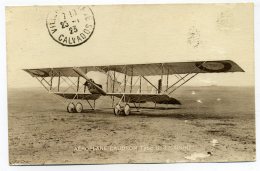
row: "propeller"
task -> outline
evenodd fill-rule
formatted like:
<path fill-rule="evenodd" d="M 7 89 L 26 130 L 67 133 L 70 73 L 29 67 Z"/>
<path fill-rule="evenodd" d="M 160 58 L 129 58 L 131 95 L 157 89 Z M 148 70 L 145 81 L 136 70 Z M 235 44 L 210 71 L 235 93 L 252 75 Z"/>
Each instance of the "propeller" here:
<path fill-rule="evenodd" d="M 77 74 L 85 79 L 87 83 L 88 83 L 94 86 L 100 94 L 105 95 L 106 95 L 106 92 L 100 87 L 88 78 L 84 73 L 85 72 L 82 72 L 80 68 L 76 67 L 73 67 L 73 69 Z"/>

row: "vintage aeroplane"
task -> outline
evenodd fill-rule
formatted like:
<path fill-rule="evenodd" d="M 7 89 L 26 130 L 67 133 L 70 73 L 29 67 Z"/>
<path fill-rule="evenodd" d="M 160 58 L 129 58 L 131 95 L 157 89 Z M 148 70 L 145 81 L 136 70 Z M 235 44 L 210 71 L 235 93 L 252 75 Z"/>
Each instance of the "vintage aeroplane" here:
<path fill-rule="evenodd" d="M 32 76 L 36 78 L 48 92 L 60 96 L 64 98 L 67 105 L 67 112 L 82 112 L 84 106 L 79 102 L 84 99 L 94 111 L 95 109 L 95 101 L 101 96 L 111 96 L 113 100 L 112 104 L 115 116 L 121 113 L 129 116 L 131 109 L 130 104 L 135 106 L 138 104 L 148 102 L 152 102 L 156 104 L 181 104 L 178 100 L 170 96 L 173 92 L 200 73 L 215 73 L 238 72 L 244 72 L 244 70 L 234 62 L 230 60 L 221 60 L 217 61 L 206 61 L 184 62 L 159 63 L 139 64 L 118 65 L 98 66 L 69 67 L 51 68 L 23 69 Z M 105 85 L 101 85 L 94 82 L 95 78 L 90 78 L 86 75 L 90 72 L 97 72 L 105 74 L 106 81 Z M 153 84 L 150 77 L 157 77 L 158 85 Z M 144 89 L 143 84 L 144 82 L 152 88 L 148 91 Z M 170 79 L 174 76 L 175 81 L 170 83 Z M 116 104 L 114 97 L 118 98 L 118 102 Z M 139 87 L 136 93 L 135 87 Z M 89 103 L 92 99 L 93 104 Z M 65 83 L 67 87 L 63 87 Z"/>

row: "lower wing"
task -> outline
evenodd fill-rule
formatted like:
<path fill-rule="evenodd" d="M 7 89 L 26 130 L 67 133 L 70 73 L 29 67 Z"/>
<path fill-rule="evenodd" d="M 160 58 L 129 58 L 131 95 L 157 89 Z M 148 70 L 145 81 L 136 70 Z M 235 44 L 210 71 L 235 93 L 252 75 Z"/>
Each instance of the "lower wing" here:
<path fill-rule="evenodd" d="M 152 102 L 160 104 L 182 104 L 177 99 L 167 96 L 169 95 L 161 94 L 142 94 L 124 93 L 108 93 L 105 95 L 110 96 L 114 96 L 120 98 L 124 98 L 124 101 L 131 103 L 139 103 Z"/>

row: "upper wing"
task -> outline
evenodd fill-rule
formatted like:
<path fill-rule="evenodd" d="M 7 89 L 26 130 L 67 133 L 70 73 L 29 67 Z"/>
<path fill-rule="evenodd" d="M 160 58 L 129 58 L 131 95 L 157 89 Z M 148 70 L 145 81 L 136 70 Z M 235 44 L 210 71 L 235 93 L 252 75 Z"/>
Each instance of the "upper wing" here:
<path fill-rule="evenodd" d="M 59 76 L 74 77 L 78 77 L 79 75 L 73 69 L 75 68 L 71 67 L 62 67 L 60 68 L 43 68 L 29 69 L 25 69 L 23 70 L 27 72 L 33 77 L 49 77 L 54 76 L 58 77 Z M 98 67 L 93 66 L 90 66 L 86 67 L 77 67 L 85 74 L 90 71 L 102 71 L 103 73 L 103 70 L 98 68 Z"/>
<path fill-rule="evenodd" d="M 163 94 L 142 94 L 124 93 L 107 93 L 106 95 L 110 96 L 114 96 L 120 98 L 125 98 L 124 100 L 127 102 L 131 103 L 135 103 L 152 102 L 162 104 L 181 104 L 177 99 L 167 96 L 169 95 Z"/>
<path fill-rule="evenodd" d="M 81 72 L 85 74 L 90 71 L 99 71 L 105 73 L 109 71 L 114 71 L 128 75 L 138 76 L 140 75 L 147 76 L 162 75 L 160 74 L 167 75 L 179 74 L 194 73 L 211 73 L 234 72 L 244 72 L 244 70 L 234 62 L 230 60 L 222 60 L 218 61 L 205 61 L 183 62 L 159 63 L 140 64 L 120 65 L 98 66 L 94 66 L 78 67 L 81 71 Z M 73 67 L 67 67 L 63 68 L 49 68 L 27 69 L 23 69 L 27 72 L 34 77 L 42 77 L 59 76 L 75 77 L 79 76 L 73 69 Z"/>
<path fill-rule="evenodd" d="M 134 65 L 133 68 L 133 75 L 142 75 L 146 76 L 161 75 L 161 74 L 166 75 L 180 74 L 195 73 L 211 73 L 232 72 L 243 72 L 245 71 L 234 62 L 229 60 L 223 60 L 221 61 L 206 61 L 186 62 L 180 62 L 164 63 L 146 64 L 142 64 Z M 131 71 L 126 72 L 130 74 Z"/>

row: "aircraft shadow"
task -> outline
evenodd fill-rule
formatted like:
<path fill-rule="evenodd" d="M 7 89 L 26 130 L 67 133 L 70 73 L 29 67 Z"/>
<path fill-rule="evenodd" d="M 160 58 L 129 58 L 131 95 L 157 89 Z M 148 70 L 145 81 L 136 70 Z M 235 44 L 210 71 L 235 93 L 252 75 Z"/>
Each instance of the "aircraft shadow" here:
<path fill-rule="evenodd" d="M 230 116 L 216 115 L 211 113 L 207 114 L 203 113 L 175 113 L 174 111 L 170 113 L 162 113 L 154 112 L 152 113 L 148 111 L 144 111 L 138 112 L 134 111 L 128 116 L 125 117 L 141 117 L 158 118 L 172 118 L 184 120 L 202 119 L 211 119 L 215 120 L 224 119 L 231 119 L 234 117 Z"/>
<path fill-rule="evenodd" d="M 218 115 L 211 113 L 188 113 L 179 111 L 183 108 L 174 107 L 168 108 L 163 107 L 159 107 L 155 109 L 152 107 L 142 107 L 140 111 L 133 109 L 130 115 L 126 116 L 123 114 L 121 114 L 117 117 L 137 117 L 144 118 L 142 117 L 157 118 L 171 118 L 187 120 L 198 119 L 230 119 L 234 118 L 232 116 L 228 116 Z M 98 109 L 94 110 L 90 109 L 84 109 L 82 112 L 82 114 L 94 113 L 95 114 L 108 114 L 114 116 L 113 109 L 114 108 L 101 108 L 103 109 Z"/>

